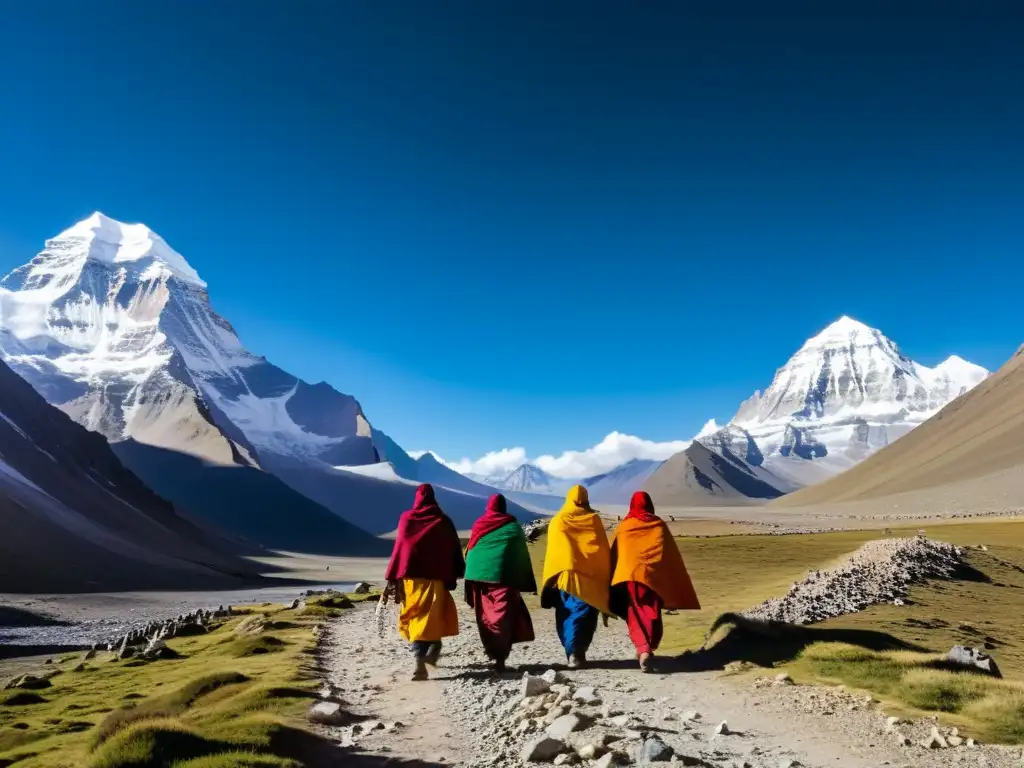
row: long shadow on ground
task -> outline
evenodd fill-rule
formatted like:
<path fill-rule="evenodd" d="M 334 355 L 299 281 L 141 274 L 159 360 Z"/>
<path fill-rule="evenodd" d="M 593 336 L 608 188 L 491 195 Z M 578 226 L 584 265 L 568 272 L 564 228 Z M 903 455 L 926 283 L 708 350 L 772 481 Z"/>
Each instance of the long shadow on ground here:
<path fill-rule="evenodd" d="M 714 622 L 708 632 L 708 639 L 724 628 L 728 628 L 727 634 L 715 644 L 674 657 L 657 658 L 656 671 L 660 674 L 679 674 L 722 670 L 731 663 L 744 662 L 767 668 L 792 660 L 810 645 L 817 643 L 843 643 L 875 651 L 897 650 L 930 653 L 931 649 L 905 641 L 885 632 L 869 630 L 817 627 L 754 619 L 734 613 L 724 613 Z M 539 675 L 548 669 L 567 670 L 564 661 L 516 665 L 512 657 L 506 678 L 521 676 L 525 672 Z M 488 664 L 474 664 L 461 669 L 448 670 L 440 676 L 447 677 L 486 679 L 494 676 Z M 590 659 L 588 668 L 607 670 L 635 670 L 638 664 L 634 658 L 617 659 Z"/>
<path fill-rule="evenodd" d="M 274 754 L 295 759 L 308 768 L 333 768 L 338 765 L 354 768 L 442 768 L 442 764 L 414 759 L 408 759 L 396 756 L 367 754 L 351 748 L 341 747 L 334 741 L 317 734 L 297 729 L 285 728 L 271 737 L 270 751 Z"/>
<path fill-rule="evenodd" d="M 694 672 L 721 670 L 730 663 L 745 662 L 765 667 L 792 660 L 807 647 L 816 643 L 844 643 L 875 651 L 901 650 L 928 653 L 930 649 L 904 641 L 888 633 L 870 630 L 813 627 L 779 622 L 755 620 L 735 613 L 725 613 L 715 621 L 708 633 L 709 639 L 721 628 L 728 627 L 729 631 L 719 642 L 696 651 L 690 651 L 671 659 L 659 659 L 658 672 L 663 673 Z"/>

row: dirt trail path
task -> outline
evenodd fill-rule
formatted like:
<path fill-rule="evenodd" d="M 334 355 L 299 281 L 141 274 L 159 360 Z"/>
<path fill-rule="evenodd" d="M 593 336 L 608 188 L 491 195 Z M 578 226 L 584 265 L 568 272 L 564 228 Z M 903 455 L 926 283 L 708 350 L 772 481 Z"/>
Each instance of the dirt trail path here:
<path fill-rule="evenodd" d="M 510 671 L 502 680 L 490 676 L 471 616 L 460 606 L 461 636 L 447 640 L 441 665 L 428 683 L 408 683 L 412 658 L 393 628 L 379 639 L 372 609 L 360 608 L 331 623 L 322 647 L 331 685 L 361 723 L 333 730 L 342 744 L 355 744 L 362 755 L 376 755 L 375 766 L 415 759 L 422 765 L 495 766 L 523 765 L 523 747 L 545 734 L 519 710 L 523 672 L 539 675 L 550 669 L 558 670 L 561 684 L 569 685 L 567 714 L 579 715 L 585 728 L 562 739 L 572 746 L 594 745 L 596 753 L 611 752 L 603 761 L 567 755 L 557 759 L 567 764 L 602 765 L 638 759 L 637 750 L 654 738 L 673 750 L 675 763 L 710 768 L 826 768 L 878 768 L 882 766 L 1020 768 L 1021 748 L 1003 749 L 999 747 L 927 749 L 917 744 L 931 733 L 931 722 L 895 726 L 898 732 L 913 740 L 913 747 L 897 746 L 896 734 L 886 731 L 886 715 L 874 705 L 844 692 L 763 681 L 756 686 L 710 672 L 643 675 L 637 668 L 621 622 L 599 629 L 589 656 L 593 665 L 584 671 L 566 671 L 549 612 L 534 615 L 538 641 L 514 648 Z M 727 722 L 729 734 L 715 734 L 720 722 Z M 587 697 L 593 687 L 594 704 L 579 700 Z M 548 715 L 543 709 L 531 717 Z"/>

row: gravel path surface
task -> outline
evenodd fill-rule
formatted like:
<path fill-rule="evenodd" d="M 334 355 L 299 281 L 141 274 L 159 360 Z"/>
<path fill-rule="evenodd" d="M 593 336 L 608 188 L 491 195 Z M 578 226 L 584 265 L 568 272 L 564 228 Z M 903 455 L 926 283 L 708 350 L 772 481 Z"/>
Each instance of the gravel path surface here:
<path fill-rule="evenodd" d="M 944 728 L 938 734 L 954 746 L 925 748 L 920 742 L 931 740 L 933 721 L 891 724 L 875 704 L 837 689 L 795 686 L 771 676 L 756 681 L 725 678 L 719 673 L 671 673 L 640 674 L 621 621 L 600 629 L 590 653 L 591 668 L 568 672 L 560 664 L 564 657 L 556 638 L 551 611 L 537 612 L 534 619 L 539 639 L 528 646 L 515 646 L 508 675 L 500 679 L 490 676 L 471 615 L 460 605 L 461 636 L 448 640 L 434 679 L 424 683 L 408 683 L 412 659 L 393 628 L 379 639 L 372 609 L 359 608 L 332 622 L 323 636 L 321 661 L 331 688 L 355 719 L 354 724 L 327 729 L 354 756 L 377 756 L 374 765 L 416 759 L 422 765 L 513 766 L 550 749 L 547 763 L 604 766 L 659 757 L 670 763 L 715 768 L 825 768 L 876 768 L 880 766 L 1020 768 L 1021 748 L 976 747 Z M 549 678 L 530 684 L 543 692 L 523 703 L 523 673 Z"/>

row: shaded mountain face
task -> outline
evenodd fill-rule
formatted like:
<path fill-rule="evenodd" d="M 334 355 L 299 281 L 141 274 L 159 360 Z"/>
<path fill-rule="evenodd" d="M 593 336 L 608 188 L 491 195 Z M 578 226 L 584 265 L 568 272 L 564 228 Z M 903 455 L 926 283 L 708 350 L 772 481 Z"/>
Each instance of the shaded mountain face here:
<path fill-rule="evenodd" d="M 590 500 L 597 504 L 628 504 L 633 494 L 642 488 L 644 484 L 664 462 L 655 460 L 633 459 L 606 473 L 584 479 L 582 483 L 588 490 Z"/>
<path fill-rule="evenodd" d="M 1024 347 L 1010 361 L 965 395 L 956 399 L 900 440 L 876 453 L 853 469 L 819 485 L 803 489 L 776 502 L 787 506 L 854 501 L 948 487 L 950 496 L 961 496 L 961 484 L 989 478 L 987 484 L 998 485 L 1003 508 L 1014 508 L 1024 503 L 1024 353 Z"/>
<path fill-rule="evenodd" d="M 254 566 L 232 554 L 239 547 L 178 515 L 170 503 L 156 495 L 119 461 L 103 437 L 87 430 L 47 402 L 25 381 L 0 361 L 0 591 L 27 592 L 67 592 L 159 588 L 228 587 L 256 577 Z"/>
<path fill-rule="evenodd" d="M 782 492 L 772 484 L 766 481 L 760 471 L 751 468 L 748 464 L 731 453 L 719 454 L 699 442 L 694 442 L 688 448 L 661 464 L 643 484 L 643 489 L 650 494 L 656 506 L 677 507 L 693 507 L 747 503 L 753 500 L 762 502 L 777 498 Z"/>
<path fill-rule="evenodd" d="M 844 316 L 804 344 L 777 373 L 767 391 L 757 392 L 741 405 L 732 421 L 723 430 L 699 438 L 703 444 L 720 453 L 724 447 L 753 467 L 762 467 L 780 479 L 786 489 L 809 485 L 845 471 L 912 430 L 958 396 L 978 385 L 989 374 L 986 370 L 954 356 L 932 369 L 910 360 L 881 332 Z"/>

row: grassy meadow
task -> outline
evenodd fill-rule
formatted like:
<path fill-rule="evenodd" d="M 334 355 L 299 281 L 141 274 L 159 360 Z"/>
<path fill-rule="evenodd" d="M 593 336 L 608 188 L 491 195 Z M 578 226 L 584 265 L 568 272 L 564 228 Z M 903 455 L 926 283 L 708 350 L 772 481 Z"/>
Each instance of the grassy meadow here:
<path fill-rule="evenodd" d="M 78 669 L 82 654 L 65 655 L 39 667 L 36 673 L 56 672 L 45 688 L 0 690 L 0 765 L 21 768 L 125 768 L 129 766 L 172 766 L 176 768 L 240 768 L 244 766 L 300 767 L 315 751 L 329 747 L 302 727 L 304 713 L 317 693 L 314 626 L 341 611 L 337 597 L 311 599 L 304 611 L 269 605 L 245 609 L 245 614 L 215 623 L 209 633 L 167 641 L 176 657 L 148 662 L 136 659 L 110 661 L 111 654 L 101 652 Z"/>
<path fill-rule="evenodd" d="M 665 616 L 665 637 L 660 653 L 664 657 L 686 654 L 684 668 L 720 668 L 733 660 L 786 669 L 797 681 L 839 684 L 875 695 L 893 710 L 909 715 L 936 714 L 983 740 L 1024 743 L 1024 522 L 989 519 L 979 522 L 930 524 L 924 529 L 929 537 L 968 547 L 968 563 L 989 580 L 934 583 L 913 588 L 907 606 L 883 605 L 801 629 L 783 640 L 767 636 L 728 640 L 728 628 L 716 633 L 702 652 L 708 630 L 722 613 L 743 611 L 769 598 L 781 595 L 811 570 L 828 568 L 868 541 L 886 536 L 915 536 L 920 527 L 787 535 L 676 536 L 703 609 Z M 1006 679 L 1002 681 L 933 668 L 934 662 L 955 643 L 985 648 L 993 655 Z M 539 580 L 545 544 L 543 538 L 530 548 Z M 607 631 L 626 631 L 622 623 L 613 621 Z M 545 615 L 535 622 L 542 632 L 550 617 Z"/>

